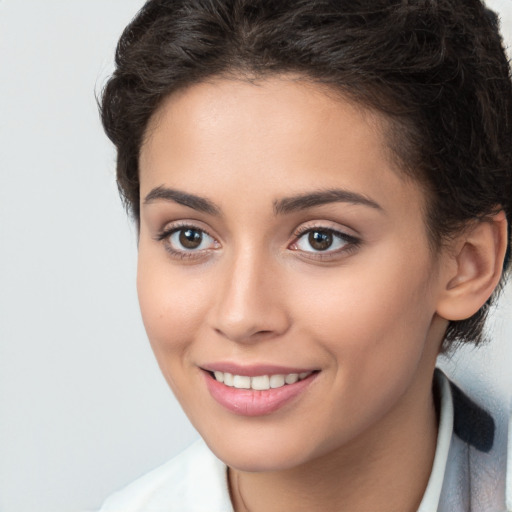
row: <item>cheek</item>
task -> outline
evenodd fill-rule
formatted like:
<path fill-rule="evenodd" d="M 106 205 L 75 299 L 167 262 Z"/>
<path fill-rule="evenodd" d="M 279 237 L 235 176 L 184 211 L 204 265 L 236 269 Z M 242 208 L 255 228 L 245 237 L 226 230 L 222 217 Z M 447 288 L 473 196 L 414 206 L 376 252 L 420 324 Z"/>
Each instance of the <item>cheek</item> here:
<path fill-rule="evenodd" d="M 308 337 L 315 339 L 326 348 L 332 358 L 344 371 L 352 374 L 360 380 L 373 375 L 378 378 L 396 368 L 410 368 L 421 356 L 435 308 L 429 292 L 428 262 L 409 262 L 395 254 L 393 258 L 382 258 L 373 262 L 363 261 L 342 267 L 320 279 L 318 275 L 302 280 L 302 288 L 295 296 L 302 297 L 298 302 L 297 316 L 308 319 L 303 328 L 308 330 Z"/>
<path fill-rule="evenodd" d="M 137 277 L 137 288 L 142 317 L 149 340 L 159 363 L 169 354 L 175 356 L 186 352 L 204 315 L 206 308 L 208 294 L 206 290 L 197 286 L 198 280 L 184 272 L 178 272 L 165 256 L 152 257 L 149 250 L 141 248 L 139 254 Z M 169 361 L 179 361 L 180 359 L 173 358 Z"/>
<path fill-rule="evenodd" d="M 321 349 L 330 361 L 326 375 L 332 393 L 326 393 L 325 400 L 326 406 L 317 420 L 312 420 L 318 430 L 325 424 L 333 425 L 340 435 L 351 435 L 366 428 L 391 409 L 413 382 L 423 359 L 432 315 L 426 277 L 419 278 L 415 269 L 405 269 L 400 265 L 372 273 L 367 266 L 364 272 L 356 271 L 355 265 L 345 274 L 341 269 L 336 279 L 332 276 L 320 284 L 318 278 L 314 279 L 315 287 L 303 280 L 304 287 L 297 294 L 303 297 L 297 315 L 308 321 L 302 322 L 303 337 L 314 341 L 316 348 Z M 317 287 L 323 283 L 322 291 Z"/>

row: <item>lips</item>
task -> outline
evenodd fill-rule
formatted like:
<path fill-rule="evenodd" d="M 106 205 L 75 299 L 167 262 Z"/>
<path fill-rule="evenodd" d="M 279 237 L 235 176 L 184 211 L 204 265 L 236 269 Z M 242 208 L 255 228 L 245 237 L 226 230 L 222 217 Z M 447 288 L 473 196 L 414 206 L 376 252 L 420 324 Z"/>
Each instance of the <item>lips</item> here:
<path fill-rule="evenodd" d="M 318 371 L 301 368 L 288 368 L 269 365 L 262 365 L 246 367 L 230 364 L 215 364 L 202 367 L 207 387 L 212 397 L 223 407 L 236 414 L 246 416 L 255 416 L 271 414 L 303 394 L 318 375 Z"/>

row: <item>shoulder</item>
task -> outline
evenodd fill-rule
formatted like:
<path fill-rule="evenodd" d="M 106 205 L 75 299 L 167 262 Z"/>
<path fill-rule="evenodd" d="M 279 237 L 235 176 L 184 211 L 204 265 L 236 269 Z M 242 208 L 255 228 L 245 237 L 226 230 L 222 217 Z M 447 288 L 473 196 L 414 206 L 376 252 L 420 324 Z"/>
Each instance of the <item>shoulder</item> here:
<path fill-rule="evenodd" d="M 109 497 L 99 512 L 203 512 L 207 510 L 211 512 L 232 512 L 228 489 L 226 467 L 209 449 L 203 441 L 199 440 L 170 461 L 143 476 L 122 490 Z"/>
<path fill-rule="evenodd" d="M 443 490 L 444 500 L 452 505 L 445 510 L 475 510 L 506 511 L 505 499 L 507 482 L 512 476 L 507 474 L 508 408 L 502 399 L 487 391 L 468 393 L 443 376 L 449 387 L 453 412 L 453 434 L 445 474 Z"/>

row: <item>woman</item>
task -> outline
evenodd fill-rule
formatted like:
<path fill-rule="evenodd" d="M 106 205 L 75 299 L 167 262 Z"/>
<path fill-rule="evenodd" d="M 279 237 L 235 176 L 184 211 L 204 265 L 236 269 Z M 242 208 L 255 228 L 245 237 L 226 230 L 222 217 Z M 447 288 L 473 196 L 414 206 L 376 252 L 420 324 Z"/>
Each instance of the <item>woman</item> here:
<path fill-rule="evenodd" d="M 510 266 L 510 222 L 512 214 L 512 86 L 495 18 L 478 0 L 332 0 L 266 1 L 260 0 L 150 0 L 126 29 L 117 47 L 116 70 L 102 95 L 102 123 L 117 149 L 118 185 L 139 230 L 138 292 L 145 327 L 162 372 L 203 441 L 106 501 L 103 511 L 280 511 L 284 510 L 413 511 L 505 510 L 504 452 L 494 441 L 495 420 L 435 369 L 437 355 L 462 343 L 482 343 L 485 315 Z"/>

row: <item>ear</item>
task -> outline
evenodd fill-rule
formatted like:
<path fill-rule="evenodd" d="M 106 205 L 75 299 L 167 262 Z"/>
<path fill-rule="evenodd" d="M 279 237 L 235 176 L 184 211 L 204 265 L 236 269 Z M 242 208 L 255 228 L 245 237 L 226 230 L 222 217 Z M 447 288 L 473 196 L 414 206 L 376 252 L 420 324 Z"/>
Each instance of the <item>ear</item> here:
<path fill-rule="evenodd" d="M 502 274 L 503 264 L 507 246 L 507 220 L 504 212 L 500 211 L 496 214 L 485 218 L 468 227 L 461 236 L 457 238 L 451 248 L 442 284 L 443 288 L 437 304 L 437 312 L 442 318 L 455 321 L 467 319 L 479 310 L 486 302 L 498 284 Z"/>

